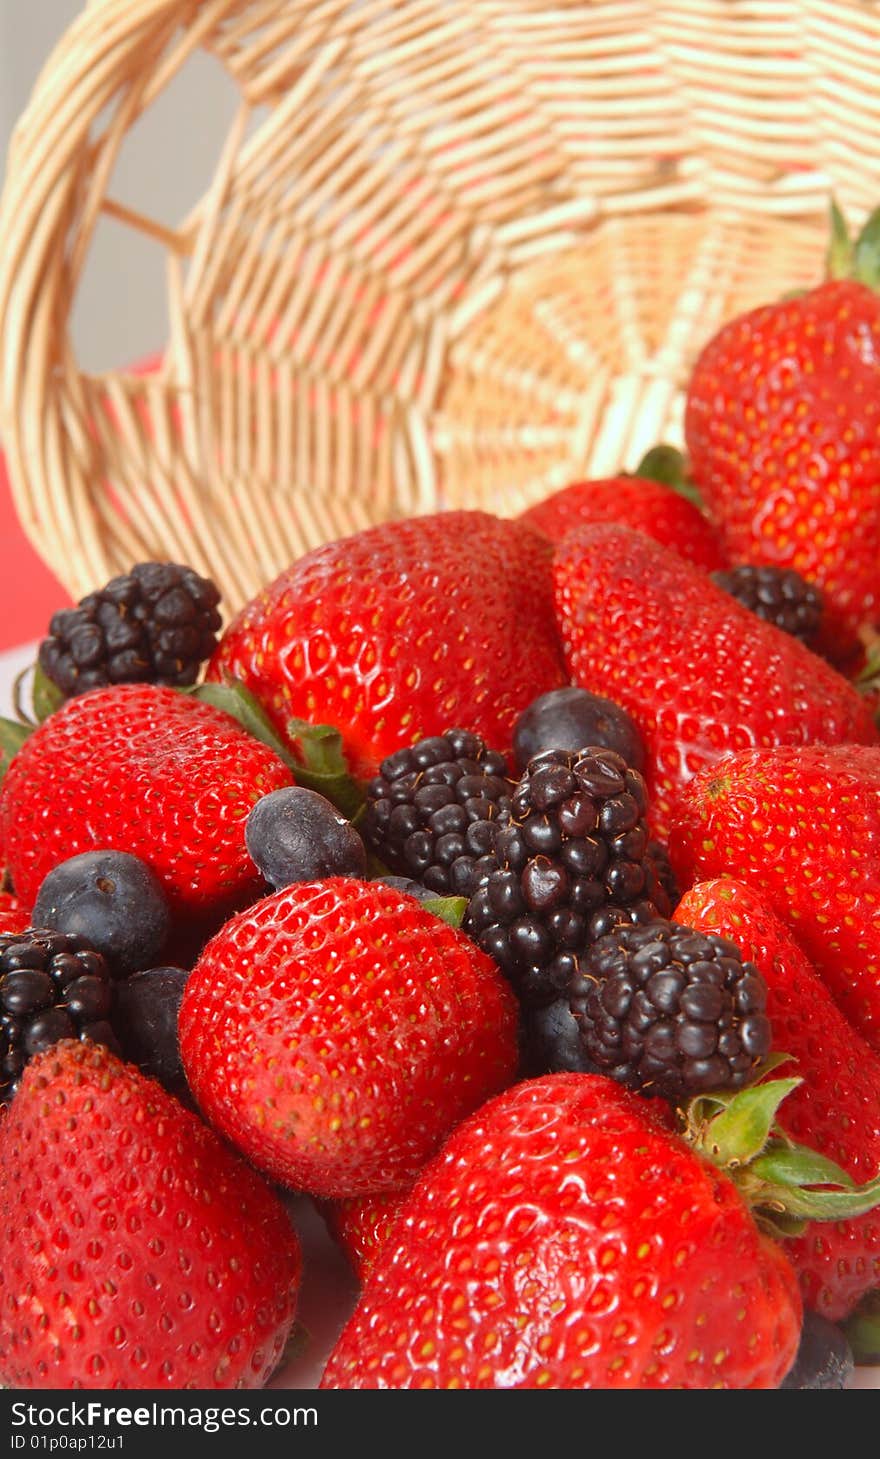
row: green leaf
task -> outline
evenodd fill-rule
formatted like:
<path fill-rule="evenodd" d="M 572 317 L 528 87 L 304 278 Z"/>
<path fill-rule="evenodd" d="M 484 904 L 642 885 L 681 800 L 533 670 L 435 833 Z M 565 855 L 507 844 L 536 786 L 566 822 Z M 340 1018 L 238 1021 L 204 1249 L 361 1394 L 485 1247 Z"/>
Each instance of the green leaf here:
<path fill-rule="evenodd" d="M 857 238 L 853 252 L 851 274 L 856 280 L 875 290 L 880 289 L 880 207 L 870 214 Z"/>
<path fill-rule="evenodd" d="M 33 715 L 37 723 L 41 724 L 65 702 L 65 697 L 61 689 L 47 677 L 37 662 L 34 667 L 32 690 L 31 690 Z"/>
<path fill-rule="evenodd" d="M 843 1325 L 845 1333 L 852 1349 L 856 1363 L 862 1365 L 880 1363 L 880 1291 L 875 1290 L 866 1294 L 859 1306 Z"/>
<path fill-rule="evenodd" d="M 340 731 L 333 726 L 317 725 L 298 719 L 290 719 L 287 724 L 288 737 L 295 742 L 297 753 L 293 763 L 293 769 L 298 783 L 322 794 L 350 819 L 355 819 L 364 804 L 364 787 L 350 774 Z"/>
<path fill-rule="evenodd" d="M 33 726 L 0 717 L 0 782 L 12 760 L 33 731 Z"/>
<path fill-rule="evenodd" d="M 468 906 L 468 899 L 464 897 L 437 897 L 439 898 L 426 899 L 423 904 L 426 909 L 455 929 L 460 929 Z"/>
<path fill-rule="evenodd" d="M 853 265 L 853 246 L 848 226 L 842 210 L 836 200 L 832 198 L 830 205 L 830 237 L 826 257 L 826 274 L 829 279 L 843 279 L 851 276 Z"/>
<path fill-rule="evenodd" d="M 722 1167 L 743 1165 L 755 1159 L 764 1149 L 774 1125 L 777 1112 L 783 1101 L 802 1081 L 795 1078 L 776 1080 L 745 1088 L 731 1098 L 725 1109 L 711 1121 L 706 1130 L 703 1141 L 704 1151 L 716 1163 Z"/>
<path fill-rule="evenodd" d="M 836 1163 L 806 1146 L 772 1145 L 752 1162 L 751 1172 L 770 1184 L 797 1187 L 804 1187 L 828 1184 L 850 1190 L 856 1189 L 856 1184 Z"/>
<path fill-rule="evenodd" d="M 228 713 L 251 735 L 272 750 L 292 771 L 298 784 L 320 792 L 350 820 L 356 815 L 364 800 L 363 787 L 350 774 L 343 751 L 341 733 L 334 726 L 316 725 L 295 718 L 288 722 L 288 732 L 295 745 L 296 754 L 280 737 L 257 699 L 238 681 L 228 680 L 222 683 L 208 682 L 183 691 Z"/>
<path fill-rule="evenodd" d="M 664 443 L 660 443 L 648 451 L 642 459 L 633 474 L 637 477 L 657 482 L 668 487 L 691 502 L 702 510 L 704 505 L 700 492 L 693 482 L 688 477 L 687 464 L 683 454 L 676 448 Z"/>

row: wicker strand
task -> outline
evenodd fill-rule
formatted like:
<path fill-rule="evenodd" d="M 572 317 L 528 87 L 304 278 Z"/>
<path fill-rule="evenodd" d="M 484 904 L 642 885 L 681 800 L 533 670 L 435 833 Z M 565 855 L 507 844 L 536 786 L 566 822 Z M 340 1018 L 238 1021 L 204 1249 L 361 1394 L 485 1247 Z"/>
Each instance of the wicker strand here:
<path fill-rule="evenodd" d="M 299 553 L 326 539 L 393 516 L 464 504 L 512 513 L 573 478 L 627 467 L 658 437 L 680 439 L 683 385 L 695 354 L 722 318 L 820 277 L 829 193 L 858 221 L 880 197 L 880 0 L 566 0 L 531 0 L 236 0 L 92 0 L 48 59 L 12 139 L 0 209 L 0 427 L 17 507 L 30 538 L 77 596 L 139 557 L 172 555 L 215 575 L 231 611 Z M 173 226 L 112 197 L 113 170 L 127 134 L 199 48 L 215 56 L 240 91 L 240 103 L 202 200 Z M 160 369 L 148 378 L 120 371 L 94 378 L 78 368 L 68 329 L 76 293 L 100 216 L 135 230 L 166 252 L 171 333 Z"/>

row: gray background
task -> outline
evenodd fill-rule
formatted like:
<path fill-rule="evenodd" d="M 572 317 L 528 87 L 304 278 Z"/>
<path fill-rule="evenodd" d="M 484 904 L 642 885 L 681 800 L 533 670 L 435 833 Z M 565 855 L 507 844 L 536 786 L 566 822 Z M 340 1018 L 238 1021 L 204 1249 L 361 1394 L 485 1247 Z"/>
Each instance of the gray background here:
<path fill-rule="evenodd" d="M 236 103 L 235 91 L 224 72 L 209 56 L 197 54 L 125 141 L 109 190 L 112 197 L 173 226 L 205 191 Z M 88 370 L 125 365 L 162 346 L 167 336 L 163 249 L 107 218 L 98 225 L 72 321 L 72 334 L 80 363 Z M 37 74 L 60 36 L 84 7 L 86 0 L 0 0 L 0 155 L 4 175 L 7 149 L 14 124 L 26 105 Z"/>

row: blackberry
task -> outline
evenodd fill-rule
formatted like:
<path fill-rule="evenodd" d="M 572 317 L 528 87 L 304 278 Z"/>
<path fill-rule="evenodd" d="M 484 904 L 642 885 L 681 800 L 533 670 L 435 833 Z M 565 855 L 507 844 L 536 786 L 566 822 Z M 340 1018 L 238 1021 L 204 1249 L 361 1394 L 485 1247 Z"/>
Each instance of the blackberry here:
<path fill-rule="evenodd" d="M 169 563 L 149 562 L 136 565 L 129 573 L 112 579 L 104 588 L 83 598 L 77 607 L 56 612 L 50 621 L 49 634 L 40 645 L 38 659 L 41 670 L 67 698 L 94 688 L 122 683 L 147 682 L 174 687 L 195 683 L 202 662 L 213 653 L 222 621 L 218 609 L 220 594 L 215 584 L 188 567 Z"/>
<path fill-rule="evenodd" d="M 667 917 L 673 913 L 682 897 L 665 845 L 657 841 L 649 841 L 645 855 L 649 896 L 662 916 Z"/>
<path fill-rule="evenodd" d="M 659 911 L 649 897 L 649 871 L 644 859 L 648 840 L 644 819 L 646 796 L 643 778 L 612 749 L 592 747 L 575 752 L 551 749 L 532 759 L 514 792 L 509 811 L 497 833 L 494 850 L 476 863 L 476 884 L 463 928 L 498 964 L 525 1005 L 551 1003 L 565 992 L 579 968 L 579 957 L 591 943 L 621 923 L 654 919 Z"/>
<path fill-rule="evenodd" d="M 746 1083 L 771 1047 L 771 1027 L 765 1014 L 766 986 L 761 975 L 732 942 L 662 919 L 640 926 L 621 926 L 598 940 L 583 959 L 580 971 L 569 986 L 570 1007 L 580 1026 L 583 1047 L 588 1057 L 604 1072 L 631 1087 L 662 1094 L 673 1100 L 713 1089 L 737 1089 Z"/>
<path fill-rule="evenodd" d="M 808 582 L 795 570 L 769 566 L 742 565 L 726 571 L 716 571 L 711 574 L 712 580 L 721 588 L 761 618 L 811 646 L 818 636 L 824 608 L 823 596 L 819 588 Z"/>
<path fill-rule="evenodd" d="M 21 934 L 0 934 L 0 1104 L 8 1103 L 15 1093 L 28 1060 L 63 1039 L 81 1039 L 103 1044 L 118 1053 L 119 1047 L 108 1019 L 113 1005 L 113 986 L 110 972 L 103 957 L 85 944 L 83 939 L 44 929 L 31 929 Z"/>
<path fill-rule="evenodd" d="M 488 749 L 480 736 L 464 730 L 452 729 L 395 752 L 381 763 L 379 775 L 367 786 L 367 803 L 360 829 L 365 841 L 391 872 L 414 879 L 435 895 L 469 896 L 474 888 L 474 864 L 492 850 L 498 823 L 508 809 L 513 786 L 508 777 L 506 761 L 501 754 Z"/>

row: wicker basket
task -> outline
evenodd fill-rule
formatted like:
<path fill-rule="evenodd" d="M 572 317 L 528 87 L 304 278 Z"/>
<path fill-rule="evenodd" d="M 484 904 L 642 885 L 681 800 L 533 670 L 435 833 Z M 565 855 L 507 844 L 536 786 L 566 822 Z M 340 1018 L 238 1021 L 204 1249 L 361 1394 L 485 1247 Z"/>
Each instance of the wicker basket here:
<path fill-rule="evenodd" d="M 386 517 L 467 503 L 512 512 L 571 479 L 631 464 L 649 443 L 678 435 L 682 383 L 695 350 L 724 316 L 819 276 L 831 190 L 856 223 L 880 196 L 880 0 L 575 0 L 553 6 L 525 0 L 92 0 L 48 61 L 14 137 L 0 212 L 1 426 L 17 508 L 35 545 L 76 596 L 137 559 L 165 554 L 214 572 L 234 608 L 304 548 Z M 117 205 L 110 194 L 114 162 L 125 134 L 198 46 L 218 57 L 239 87 L 241 104 L 206 196 L 174 232 Z M 146 232 L 167 252 L 172 334 L 158 373 L 89 375 L 77 367 L 67 325 L 96 222 L 102 209 Z"/>

